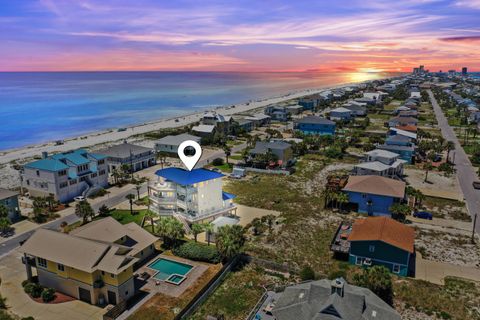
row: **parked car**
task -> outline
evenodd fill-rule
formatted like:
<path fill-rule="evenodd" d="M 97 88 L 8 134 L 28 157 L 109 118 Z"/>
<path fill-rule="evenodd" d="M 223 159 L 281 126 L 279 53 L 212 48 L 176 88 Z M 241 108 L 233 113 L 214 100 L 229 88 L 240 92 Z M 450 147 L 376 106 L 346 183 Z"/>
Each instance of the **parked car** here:
<path fill-rule="evenodd" d="M 480 189 L 480 181 L 474 181 L 473 184 L 472 184 L 475 189 Z"/>
<path fill-rule="evenodd" d="M 84 196 L 78 196 L 74 198 L 74 201 L 77 202 L 81 202 L 86 200 Z"/>
<path fill-rule="evenodd" d="M 414 217 L 422 219 L 432 220 L 433 216 L 432 213 L 425 211 L 421 211 L 419 212 L 415 212 L 413 215 Z"/>

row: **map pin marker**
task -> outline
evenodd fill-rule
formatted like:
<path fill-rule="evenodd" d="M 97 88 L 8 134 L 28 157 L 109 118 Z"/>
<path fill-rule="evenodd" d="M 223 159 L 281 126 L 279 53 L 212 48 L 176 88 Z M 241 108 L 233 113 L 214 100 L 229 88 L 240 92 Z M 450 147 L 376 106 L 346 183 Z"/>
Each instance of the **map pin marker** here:
<path fill-rule="evenodd" d="M 181 143 L 178 148 L 178 153 L 179 157 L 190 172 L 193 169 L 199 160 L 201 156 L 202 152 L 201 146 L 196 142 L 191 140 L 186 140 Z M 195 151 L 195 155 L 186 155 L 185 153 L 185 149 L 189 147 L 193 147 Z"/>

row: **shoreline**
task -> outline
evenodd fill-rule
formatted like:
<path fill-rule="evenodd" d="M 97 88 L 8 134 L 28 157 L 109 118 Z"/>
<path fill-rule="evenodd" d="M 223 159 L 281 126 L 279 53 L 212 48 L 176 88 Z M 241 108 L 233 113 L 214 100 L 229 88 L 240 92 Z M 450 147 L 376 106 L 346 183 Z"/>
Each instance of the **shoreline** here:
<path fill-rule="evenodd" d="M 247 101 L 242 103 L 227 105 L 204 109 L 200 111 L 188 113 L 167 118 L 162 118 L 139 124 L 135 124 L 124 127 L 126 131 L 118 131 L 119 128 L 96 131 L 69 138 L 65 138 L 62 145 L 56 145 L 54 141 L 39 143 L 0 151 L 0 164 L 5 165 L 14 161 L 29 159 L 42 154 L 42 152 L 47 152 L 50 154 L 83 148 L 87 148 L 106 143 L 112 143 L 130 138 L 134 136 L 162 129 L 181 127 L 199 121 L 202 115 L 209 111 L 215 111 L 227 115 L 233 115 L 247 112 L 264 107 L 271 104 L 283 102 L 305 96 L 316 94 L 323 91 L 337 89 L 366 82 L 353 82 L 340 84 L 332 86 L 319 87 L 315 89 L 309 89 L 293 91 L 280 96 L 270 97 Z"/>

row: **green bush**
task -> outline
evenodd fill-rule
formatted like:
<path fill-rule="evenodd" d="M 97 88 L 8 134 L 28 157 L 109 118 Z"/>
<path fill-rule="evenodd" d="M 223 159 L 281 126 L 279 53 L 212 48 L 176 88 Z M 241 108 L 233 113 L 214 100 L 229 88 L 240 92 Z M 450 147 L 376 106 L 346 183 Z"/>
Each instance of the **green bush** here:
<path fill-rule="evenodd" d="M 177 247 L 172 250 L 174 254 L 180 257 L 191 260 L 198 261 L 213 263 L 218 263 L 222 260 L 219 251 L 214 247 L 199 243 L 193 242 L 187 242 Z"/>
<path fill-rule="evenodd" d="M 27 279 L 27 280 L 22 281 L 21 285 L 23 286 L 21 287 L 25 287 L 27 284 L 32 283 L 31 281 Z"/>
<path fill-rule="evenodd" d="M 302 281 L 313 280 L 315 279 L 315 273 L 313 269 L 309 266 L 304 266 L 300 272 L 300 277 Z"/>
<path fill-rule="evenodd" d="M 54 300 L 55 296 L 55 289 L 51 288 L 46 288 L 42 291 L 41 296 L 43 301 L 45 302 L 49 302 Z"/>
<path fill-rule="evenodd" d="M 35 283 L 29 283 L 24 286 L 24 292 L 28 294 L 34 298 L 37 298 L 41 296 L 43 289 L 44 288 L 40 285 Z"/>
<path fill-rule="evenodd" d="M 213 165 L 216 166 L 222 166 L 224 164 L 224 160 L 221 158 L 215 158 L 212 162 Z"/>

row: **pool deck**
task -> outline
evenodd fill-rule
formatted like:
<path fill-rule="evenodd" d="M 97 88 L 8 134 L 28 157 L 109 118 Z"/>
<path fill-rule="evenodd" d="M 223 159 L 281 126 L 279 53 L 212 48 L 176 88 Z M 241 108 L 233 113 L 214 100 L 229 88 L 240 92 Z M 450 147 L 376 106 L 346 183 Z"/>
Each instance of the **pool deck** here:
<path fill-rule="evenodd" d="M 155 293 L 160 293 L 174 297 L 178 297 L 184 293 L 208 268 L 208 266 L 204 264 L 174 256 L 159 254 L 146 263 L 135 272 L 137 274 L 141 274 L 146 271 L 151 277 L 145 282 L 143 282 L 139 289 L 143 291 Z M 178 285 L 155 279 L 153 277 L 156 271 L 148 267 L 150 264 L 159 259 L 162 258 L 194 266 L 188 273 L 185 280 Z"/>

